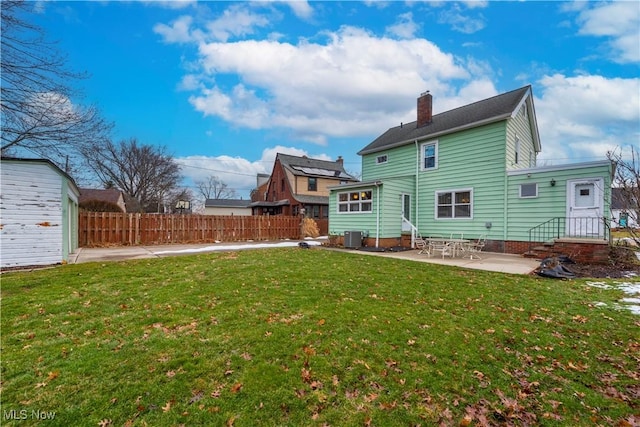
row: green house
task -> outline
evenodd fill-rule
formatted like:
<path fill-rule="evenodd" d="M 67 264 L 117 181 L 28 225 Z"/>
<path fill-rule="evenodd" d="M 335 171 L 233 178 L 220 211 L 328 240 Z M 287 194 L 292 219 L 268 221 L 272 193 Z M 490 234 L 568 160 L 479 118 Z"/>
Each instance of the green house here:
<path fill-rule="evenodd" d="M 331 187 L 329 229 L 330 234 L 340 236 L 362 235 L 366 245 L 380 247 L 412 245 L 416 236 L 447 236 L 463 234 L 468 240 L 484 236 L 488 239 L 487 250 L 523 254 L 532 241 L 541 242 L 559 238 L 586 238 L 605 241 L 608 237 L 607 223 L 610 210 L 610 191 L 614 164 L 604 161 L 556 166 L 537 166 L 536 160 L 541 148 L 531 86 L 526 86 L 503 94 L 432 116 L 432 94 L 424 93 L 417 99 L 417 121 L 392 127 L 359 151 L 362 161 L 362 182 Z"/>

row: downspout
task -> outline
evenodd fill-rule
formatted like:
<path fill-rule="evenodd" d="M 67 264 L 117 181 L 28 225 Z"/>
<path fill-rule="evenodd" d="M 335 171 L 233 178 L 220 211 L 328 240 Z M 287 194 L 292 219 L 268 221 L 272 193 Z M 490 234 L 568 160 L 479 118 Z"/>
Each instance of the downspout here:
<path fill-rule="evenodd" d="M 376 248 L 380 247 L 379 246 L 380 223 L 380 197 L 379 184 L 380 184 L 377 180 L 375 184 L 376 186 L 377 192 L 376 197 L 377 201 L 377 205 L 376 210 L 377 208 L 376 223 Z"/>
<path fill-rule="evenodd" d="M 416 147 L 416 163 L 415 186 L 415 207 L 416 205 L 415 212 L 415 229 L 416 227 L 415 233 L 417 234 L 419 231 L 419 196 L 418 198 L 419 190 L 419 179 L 420 159 L 420 155 L 418 142 L 416 138 L 414 142 Z"/>
<path fill-rule="evenodd" d="M 508 213 L 509 199 L 509 180 L 506 163 L 505 162 L 504 179 L 503 189 L 504 199 L 503 214 L 504 218 L 503 231 L 503 238 L 502 236 L 503 245 L 502 252 L 505 252 L 506 248 L 507 238 L 507 234 L 509 227 L 509 217 Z"/>

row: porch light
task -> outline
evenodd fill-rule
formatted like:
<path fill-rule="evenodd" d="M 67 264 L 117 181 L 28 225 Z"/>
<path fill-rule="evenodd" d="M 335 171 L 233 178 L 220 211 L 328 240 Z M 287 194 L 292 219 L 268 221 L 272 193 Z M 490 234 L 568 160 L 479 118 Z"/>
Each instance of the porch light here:
<path fill-rule="evenodd" d="M 556 184 L 556 180 L 552 178 L 550 182 L 550 184 L 553 188 Z"/>

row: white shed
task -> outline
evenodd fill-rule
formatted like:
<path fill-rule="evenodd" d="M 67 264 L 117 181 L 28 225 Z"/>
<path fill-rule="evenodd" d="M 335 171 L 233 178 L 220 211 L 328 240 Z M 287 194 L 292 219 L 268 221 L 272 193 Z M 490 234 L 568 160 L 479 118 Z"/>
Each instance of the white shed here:
<path fill-rule="evenodd" d="M 68 261 L 69 255 L 78 249 L 78 206 L 79 190 L 72 178 L 47 159 L 27 159 L 2 157 L 0 165 L 1 178 L 0 185 L 0 267 L 4 268 L 25 266 L 58 264 Z"/>

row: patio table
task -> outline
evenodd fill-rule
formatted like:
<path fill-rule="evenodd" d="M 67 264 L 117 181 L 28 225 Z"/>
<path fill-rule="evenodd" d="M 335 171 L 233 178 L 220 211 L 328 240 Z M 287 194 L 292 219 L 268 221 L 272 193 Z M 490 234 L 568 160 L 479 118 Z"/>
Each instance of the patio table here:
<path fill-rule="evenodd" d="M 431 256 L 433 252 L 437 251 L 441 252 L 443 258 L 446 256 L 456 257 L 459 253 L 463 251 L 464 245 L 469 244 L 471 240 L 459 238 L 431 237 L 429 237 L 424 239 L 429 246 L 428 255 Z"/>

